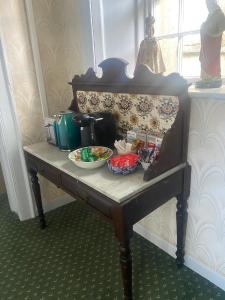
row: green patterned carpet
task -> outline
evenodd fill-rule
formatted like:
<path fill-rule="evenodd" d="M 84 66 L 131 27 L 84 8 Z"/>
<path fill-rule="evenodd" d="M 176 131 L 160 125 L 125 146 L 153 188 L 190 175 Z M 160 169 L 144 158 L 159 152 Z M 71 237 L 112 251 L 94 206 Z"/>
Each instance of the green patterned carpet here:
<path fill-rule="evenodd" d="M 19 222 L 16 216 L 9 211 L 5 195 L 0 195 L 0 300 L 12 299 L 17 300 L 46 300 L 51 299 L 56 300 L 73 299 L 98 300 L 110 299 L 119 300 L 123 299 L 121 278 L 118 257 L 117 243 L 114 237 L 111 225 L 79 203 L 72 203 L 47 214 L 48 228 L 43 231 L 39 230 L 37 219 L 24 222 Z M 173 258 L 172 258 L 156 247 L 136 234 L 132 241 L 132 248 L 134 264 L 133 288 L 134 292 L 134 300 L 143 299 L 147 300 L 154 299 L 170 300 L 175 299 L 202 299 L 206 300 L 219 299 L 225 299 L 225 293 L 204 279 L 185 267 L 181 270 L 177 269 Z"/>

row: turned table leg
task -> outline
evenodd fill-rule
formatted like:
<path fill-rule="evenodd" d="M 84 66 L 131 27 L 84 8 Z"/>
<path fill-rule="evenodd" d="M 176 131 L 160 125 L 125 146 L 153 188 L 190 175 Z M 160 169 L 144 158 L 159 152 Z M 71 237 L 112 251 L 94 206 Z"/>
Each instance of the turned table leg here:
<path fill-rule="evenodd" d="M 31 177 L 32 187 L 35 199 L 36 205 L 37 207 L 40 224 L 40 228 L 43 229 L 46 227 L 46 223 L 44 214 L 43 209 L 42 203 L 41 194 L 40 186 L 38 180 L 37 171 L 36 171 L 32 169 L 29 171 Z"/>
<path fill-rule="evenodd" d="M 127 300 L 132 300 L 132 260 L 130 246 L 130 240 L 133 234 L 133 230 L 132 226 L 128 225 L 126 225 L 126 221 L 123 215 L 123 210 L 119 207 L 114 209 L 112 213 L 113 215 L 113 221 L 115 229 L 115 233 L 119 243 L 120 259 L 120 263 L 121 267 L 122 277 L 124 292 L 124 299 Z"/>
<path fill-rule="evenodd" d="M 186 227 L 187 215 L 187 211 L 185 203 L 186 202 L 183 194 L 177 196 L 177 210 L 176 214 L 177 224 L 177 242 L 176 261 L 178 267 L 182 266 L 184 262 L 184 253 L 185 239 Z"/>
<path fill-rule="evenodd" d="M 120 252 L 120 261 L 122 274 L 124 290 L 124 296 L 126 300 L 132 300 L 132 261 L 130 249 L 129 241 L 125 241 L 127 242 L 120 242 L 119 248 Z"/>
<path fill-rule="evenodd" d="M 186 235 L 187 215 L 187 202 L 190 192 L 190 182 L 191 168 L 188 164 L 184 171 L 183 188 L 182 193 L 180 193 L 177 197 L 177 210 L 176 214 L 177 226 L 177 243 L 176 260 L 177 266 L 180 267 L 184 264 L 184 257 L 185 239 Z"/>

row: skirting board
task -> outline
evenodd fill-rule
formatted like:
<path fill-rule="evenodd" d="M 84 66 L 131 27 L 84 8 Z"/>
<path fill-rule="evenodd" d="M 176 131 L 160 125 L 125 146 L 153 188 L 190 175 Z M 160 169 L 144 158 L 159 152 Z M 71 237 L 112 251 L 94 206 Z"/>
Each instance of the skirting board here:
<path fill-rule="evenodd" d="M 67 194 L 64 195 L 57 198 L 53 201 L 45 201 L 47 200 L 43 199 L 43 208 L 45 213 L 70 203 L 77 200 Z"/>
<path fill-rule="evenodd" d="M 186 266 L 192 270 L 208 280 L 220 288 L 225 291 L 225 277 L 218 273 L 212 270 L 198 261 L 194 258 L 186 255 L 185 258 L 185 266 Z M 145 229 L 143 225 L 139 224 L 135 224 L 137 225 L 134 225 L 134 231 L 164 251 L 170 255 L 175 258 L 176 247 L 152 233 Z"/>

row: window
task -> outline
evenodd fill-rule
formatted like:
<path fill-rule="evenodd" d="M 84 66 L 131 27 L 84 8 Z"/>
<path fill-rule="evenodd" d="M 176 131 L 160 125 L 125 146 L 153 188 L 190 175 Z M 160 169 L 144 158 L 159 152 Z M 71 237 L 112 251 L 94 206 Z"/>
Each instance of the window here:
<path fill-rule="evenodd" d="M 205 0 L 150 0 L 150 4 L 152 9 L 152 13 L 155 18 L 155 36 L 159 42 L 161 47 L 166 68 L 166 73 L 177 72 L 181 73 L 184 77 L 193 79 L 194 78 L 199 78 L 200 74 L 200 64 L 199 60 L 200 46 L 200 28 L 202 23 L 206 20 L 208 13 L 206 6 Z M 222 75 L 225 75 L 225 39 L 223 38 L 221 63 L 222 71 Z M 220 1 L 220 7 L 224 10 L 225 6 L 224 1 Z"/>
<path fill-rule="evenodd" d="M 206 6 L 205 0 L 113 0 L 89 0 L 90 4 L 91 25 L 92 35 L 93 52 L 95 68 L 99 74 L 99 70 L 96 66 L 104 59 L 111 57 L 119 57 L 129 61 L 128 74 L 132 76 L 136 62 L 139 46 L 144 37 L 144 21 L 147 11 L 151 6 L 151 11 L 155 18 L 155 36 L 160 44 L 166 68 L 165 75 L 174 72 L 178 72 L 188 79 L 198 79 L 200 76 L 200 64 L 199 60 L 200 46 L 200 27 L 207 17 L 208 13 Z M 221 60 L 222 74 L 225 78 L 225 38 L 223 38 L 222 55 Z M 225 0 L 218 0 L 221 9 L 225 9 Z"/>

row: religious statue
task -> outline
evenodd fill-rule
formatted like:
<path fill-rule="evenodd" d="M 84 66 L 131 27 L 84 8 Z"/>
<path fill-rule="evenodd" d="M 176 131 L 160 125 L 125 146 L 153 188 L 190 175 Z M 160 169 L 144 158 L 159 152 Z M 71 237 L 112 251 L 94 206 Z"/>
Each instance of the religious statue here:
<path fill-rule="evenodd" d="M 216 0 L 206 0 L 206 4 L 209 12 L 208 16 L 205 22 L 202 24 L 200 32 L 201 38 L 201 47 L 199 59 L 201 64 L 201 80 L 196 83 L 196 88 L 217 88 L 222 85 L 221 74 L 221 64 L 220 60 L 221 50 L 222 35 L 225 28 L 225 16 L 223 12 L 219 6 Z"/>
<path fill-rule="evenodd" d="M 145 18 L 145 38 L 141 43 L 137 59 L 136 66 L 136 67 L 141 64 L 144 64 L 150 67 L 151 71 L 155 73 L 161 73 L 165 72 L 165 66 L 162 55 L 159 43 L 157 41 L 154 36 L 154 28 L 153 24 L 155 23 L 155 20 L 153 16 Z"/>

